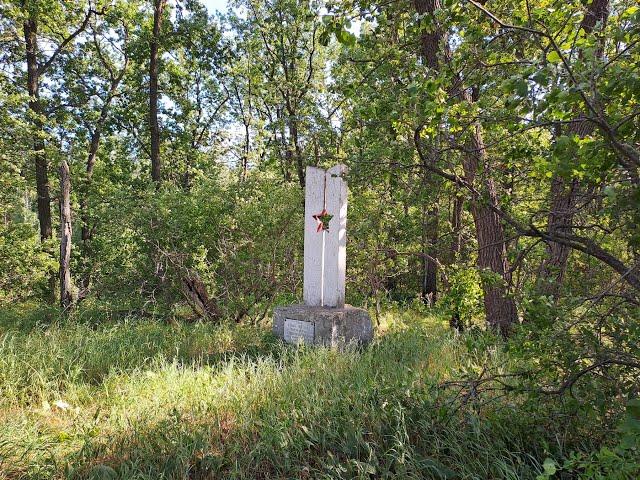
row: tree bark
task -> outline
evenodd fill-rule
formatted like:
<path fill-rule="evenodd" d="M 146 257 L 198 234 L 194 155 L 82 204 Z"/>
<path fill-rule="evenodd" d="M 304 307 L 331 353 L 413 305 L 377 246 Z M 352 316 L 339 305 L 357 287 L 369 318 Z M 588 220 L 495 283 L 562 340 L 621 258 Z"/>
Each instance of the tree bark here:
<path fill-rule="evenodd" d="M 572 226 L 574 221 L 575 211 L 578 193 L 580 189 L 580 182 L 576 178 L 568 181 L 561 176 L 556 174 L 552 179 L 550 191 L 551 203 L 548 219 L 547 231 L 550 235 L 563 234 L 571 234 L 573 230 Z M 553 242 L 548 242 L 545 256 L 541 265 L 539 276 L 540 292 L 557 298 L 563 285 L 569 256 L 571 249 L 566 245 Z"/>
<path fill-rule="evenodd" d="M 291 153 L 295 161 L 296 170 L 300 186 L 304 189 L 305 183 L 305 175 L 302 155 L 302 151 L 300 147 L 299 140 L 298 126 L 294 111 L 288 107 L 289 131 L 290 142 L 289 149 L 293 149 Z"/>
<path fill-rule="evenodd" d="M 435 304 L 437 297 L 437 284 L 438 266 L 435 260 L 438 256 L 436 248 L 439 237 L 439 206 L 436 200 L 432 200 L 429 206 L 423 205 L 422 237 L 423 263 L 423 270 L 421 286 L 421 295 L 424 301 L 431 305 Z M 424 29 L 420 35 L 420 58 L 422 62 L 430 71 L 430 75 L 437 75 L 439 68 L 438 53 L 442 47 L 443 33 L 440 28 Z M 430 15 L 433 19 L 434 14 L 440 7 L 440 0 L 415 0 L 414 7 L 419 15 Z M 425 170 L 423 184 L 426 191 L 435 192 L 440 178 Z M 436 139 L 431 139 L 428 148 L 427 161 L 436 166 L 439 160 L 439 153 L 436 143 Z"/>
<path fill-rule="evenodd" d="M 450 264 L 455 264 L 460 254 L 462 247 L 462 212 L 464 203 L 463 198 L 458 192 L 457 187 L 454 195 L 450 221 L 452 236 L 450 248 Z M 459 303 L 456 301 L 453 311 L 450 318 L 450 327 L 461 333 L 464 329 L 464 323 L 460 315 Z"/>
<path fill-rule="evenodd" d="M 40 231 L 40 237 L 42 241 L 52 238 L 51 200 L 48 173 L 48 164 L 45 153 L 45 143 L 43 139 L 43 109 L 39 97 L 40 73 L 37 56 L 38 52 L 38 43 L 37 34 L 38 28 L 37 21 L 32 17 L 25 21 L 23 25 L 26 49 L 27 73 L 27 88 L 29 96 L 29 101 L 28 105 L 33 117 L 32 122 L 34 128 L 32 144 L 33 148 L 36 183 L 38 216 Z"/>
<path fill-rule="evenodd" d="M 570 235 L 573 231 L 573 227 L 576 211 L 576 205 L 582 189 L 580 181 L 576 178 L 568 180 L 558 174 L 554 174 L 551 184 L 550 193 L 550 207 L 547 230 L 550 235 Z M 551 296 L 557 299 L 563 286 L 570 250 L 569 246 L 550 241 L 547 245 L 546 257 L 541 264 L 538 281 L 539 285 L 539 290 L 542 294 Z M 590 35 L 598 22 L 606 22 L 609 11 L 609 0 L 592 0 L 579 27 Z M 569 135 L 576 135 L 580 138 L 584 138 L 593 131 L 593 124 L 579 117 L 570 126 L 568 130 Z M 602 51 L 598 50 L 595 55 L 602 56 Z M 581 50 L 579 55 L 582 59 L 583 54 Z"/>
<path fill-rule="evenodd" d="M 508 286 L 510 279 L 503 228 L 500 217 L 484 202 L 490 202 L 493 206 L 498 206 L 498 197 L 494 181 L 491 175 L 491 167 L 484 143 L 482 126 L 476 121 L 462 161 L 465 178 L 470 185 L 474 185 L 477 172 L 482 165 L 485 174 L 479 183 L 483 198 L 474 198 L 471 202 L 471 212 L 474 220 L 478 245 L 478 255 L 477 264 L 480 270 L 487 270 L 498 276 L 501 280 L 489 279 L 483 274 L 482 282 L 486 320 L 489 326 L 496 328 L 504 335 L 508 335 L 511 328 L 517 321 L 517 312 L 515 301 L 508 294 Z M 439 71 L 439 52 L 443 52 L 445 61 L 451 61 L 451 56 L 447 41 L 447 35 L 437 26 L 421 33 L 420 39 L 422 58 L 428 68 Z M 420 14 L 431 15 L 435 23 L 435 14 L 441 6 L 439 0 L 415 0 L 416 11 Z M 461 78 L 454 78 L 453 92 L 459 95 L 462 100 L 471 103 L 475 100 L 469 91 L 465 89 Z M 423 162 L 427 161 L 426 170 L 435 166 L 436 154 L 430 153 L 427 160 L 422 154 Z M 459 324 L 461 320 L 453 315 L 452 324 Z M 432 151 L 437 151 L 434 144 Z"/>
<path fill-rule="evenodd" d="M 196 272 L 190 271 L 182 277 L 182 285 L 183 291 L 189 303 L 196 314 L 206 317 L 207 319 L 214 320 L 219 319 L 220 313 L 215 302 L 210 299 L 206 287 Z"/>
<path fill-rule="evenodd" d="M 243 151 L 242 160 L 241 181 L 245 181 L 247 179 L 248 171 L 248 167 L 250 148 L 250 132 L 248 123 L 244 123 L 244 127 L 245 133 Z"/>
<path fill-rule="evenodd" d="M 437 285 L 438 265 L 436 262 L 437 255 L 436 248 L 439 232 L 439 224 L 438 220 L 439 214 L 439 209 L 438 204 L 434 203 L 428 206 L 423 204 L 422 215 L 423 219 L 422 226 L 422 250 L 423 254 L 422 261 L 422 270 L 421 295 L 424 302 L 431 306 L 434 305 L 437 299 Z M 427 179 L 424 183 L 427 188 L 432 187 L 434 182 Z M 426 175 L 426 171 L 422 174 Z"/>
<path fill-rule="evenodd" d="M 94 168 L 97 156 L 101 135 L 101 127 L 99 124 L 92 134 L 87 157 L 86 168 L 86 185 L 87 189 L 91 183 Z M 80 203 L 81 219 L 82 224 L 81 237 L 84 245 L 91 239 L 91 231 L 88 213 L 88 192 L 84 192 Z"/>
<path fill-rule="evenodd" d="M 477 264 L 481 271 L 490 271 L 500 279 L 490 279 L 483 275 L 482 282 L 486 318 L 488 325 L 498 329 L 505 337 L 517 321 L 517 311 L 514 299 L 508 295 L 508 286 L 511 279 L 507 257 L 504 229 L 500 218 L 492 207 L 498 207 L 498 197 L 491 166 L 484 143 L 482 127 L 477 121 L 472 131 L 470 140 L 463 158 L 463 167 L 465 179 L 470 185 L 474 185 L 477 172 L 482 165 L 483 177 L 479 183 L 481 198 L 473 198 L 471 202 L 471 211 L 475 225 L 478 245 L 478 253 Z M 463 97 L 466 101 L 473 102 L 469 92 L 465 90 Z"/>
<path fill-rule="evenodd" d="M 436 27 L 423 30 L 420 35 L 420 52 L 424 65 L 438 72 L 439 68 L 439 63 L 438 54 L 443 47 L 442 43 L 444 35 L 441 29 Z M 414 6 L 418 15 L 430 15 L 435 22 L 434 16 L 435 12 L 441 8 L 441 4 L 440 0 L 414 0 Z"/>
<path fill-rule="evenodd" d="M 63 310 L 68 310 L 72 305 L 73 300 L 72 293 L 72 287 L 70 267 L 70 261 L 72 245 L 72 224 L 70 200 L 70 192 L 71 186 L 69 166 L 66 161 L 63 161 L 60 167 L 60 244 L 59 270 L 60 290 L 60 303 Z"/>
<path fill-rule="evenodd" d="M 151 169 L 151 174 L 152 180 L 158 184 L 161 182 L 160 136 L 160 132 L 158 118 L 158 68 L 159 46 L 159 40 L 162 23 L 162 18 L 165 5 L 167 0 L 154 0 L 154 7 L 153 30 L 150 45 L 149 84 L 149 117 Z"/>
<path fill-rule="evenodd" d="M 464 200 L 457 187 L 454 193 L 454 195 L 450 221 L 451 225 L 452 236 L 450 248 L 451 258 L 451 263 L 455 262 L 457 257 L 460 253 L 463 245 L 462 230 L 462 212 L 464 204 Z"/>

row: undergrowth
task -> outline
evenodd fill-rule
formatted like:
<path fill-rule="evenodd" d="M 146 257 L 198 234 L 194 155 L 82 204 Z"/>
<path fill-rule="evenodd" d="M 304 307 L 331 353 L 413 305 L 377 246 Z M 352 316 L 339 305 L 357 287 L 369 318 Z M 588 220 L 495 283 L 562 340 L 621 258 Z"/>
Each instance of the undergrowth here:
<path fill-rule="evenodd" d="M 540 422 L 535 412 L 520 412 L 517 400 L 471 407 L 461 404 L 440 386 L 459 372 L 492 364 L 508 370 L 510 363 L 496 339 L 486 338 L 486 344 L 477 349 L 478 338 L 454 336 L 438 318 L 403 311 L 383 315 L 376 339 L 371 347 L 338 352 L 326 349 L 281 346 L 264 327 L 171 323 L 150 320 L 116 319 L 101 325 L 79 319 L 18 322 L 15 311 L 6 311 L 0 320 L 0 479 L 99 478 L 155 479 L 256 478 L 347 478 L 520 479 L 546 475 L 544 459 L 563 450 L 562 442 Z"/>

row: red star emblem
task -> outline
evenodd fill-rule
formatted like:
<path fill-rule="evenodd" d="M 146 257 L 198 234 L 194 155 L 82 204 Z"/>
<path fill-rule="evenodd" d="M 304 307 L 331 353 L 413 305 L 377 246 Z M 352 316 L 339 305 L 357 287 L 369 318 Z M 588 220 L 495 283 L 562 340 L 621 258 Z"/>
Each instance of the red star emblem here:
<path fill-rule="evenodd" d="M 329 231 L 329 223 L 333 216 L 328 213 L 325 208 L 319 213 L 311 216 L 316 220 L 317 224 L 317 232 L 325 231 Z"/>

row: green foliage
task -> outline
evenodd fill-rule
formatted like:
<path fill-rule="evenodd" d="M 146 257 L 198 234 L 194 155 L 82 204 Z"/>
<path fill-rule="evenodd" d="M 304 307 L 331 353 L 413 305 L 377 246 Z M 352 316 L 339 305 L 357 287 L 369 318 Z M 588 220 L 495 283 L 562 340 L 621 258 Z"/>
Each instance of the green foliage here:
<path fill-rule="evenodd" d="M 202 184 L 188 192 L 169 189 L 159 192 L 151 188 L 141 194 L 130 195 L 123 192 L 114 192 L 106 210 L 100 213 L 101 223 L 92 246 L 94 263 L 87 266 L 87 273 L 100 291 L 126 300 L 133 289 L 139 293 L 132 301 L 165 311 L 185 300 L 182 283 L 187 274 L 196 273 L 203 281 L 211 298 L 218 305 L 220 317 L 241 320 L 246 317 L 258 320 L 264 316 L 276 297 L 296 295 L 300 268 L 301 236 L 302 226 L 296 224 L 302 203 L 299 189 L 264 180 L 253 180 L 242 184 L 224 187 L 212 182 Z"/>
<path fill-rule="evenodd" d="M 85 324 L 88 318 L 99 313 L 88 311 L 47 328 L 14 327 L 2 334 L 0 362 L 1 417 L 4 427 L 0 433 L 0 453 L 3 469 L 11 476 L 35 478 L 97 478 L 108 474 L 120 478 L 184 478 L 195 475 L 249 478 L 267 474 L 273 477 L 366 478 L 371 474 L 385 478 L 458 478 L 473 474 L 494 478 L 535 478 L 537 446 L 532 443 L 527 423 L 518 415 L 448 409 L 438 396 L 438 384 L 461 365 L 481 361 L 437 321 L 403 312 L 383 317 L 381 327 L 386 333 L 368 350 L 339 352 L 322 349 L 278 347 L 264 331 L 253 327 L 164 324 L 129 317 L 115 322 L 104 318 L 95 328 Z"/>
<path fill-rule="evenodd" d="M 458 315 L 468 327 L 475 323 L 474 320 L 478 320 L 482 318 L 482 291 L 480 285 L 480 277 L 475 269 L 461 268 L 453 267 L 447 272 L 449 287 L 439 304 L 449 316 Z M 482 324 L 481 320 L 478 324 Z"/>
<path fill-rule="evenodd" d="M 7 161 L 0 159 L 0 211 L 3 218 L 0 221 L 0 302 L 8 302 L 43 296 L 48 288 L 47 282 L 49 275 L 56 270 L 56 263 L 53 254 L 55 243 L 41 244 L 36 226 L 36 219 L 30 209 L 30 199 L 25 195 L 26 187 L 25 181 L 20 177 L 18 169 Z"/>
<path fill-rule="evenodd" d="M 17 299 L 26 299 L 33 296 L 41 296 L 48 288 L 47 281 L 48 277 L 56 268 L 56 264 L 51 255 L 42 249 L 38 235 L 31 224 L 0 225 L 0 302 L 13 301 Z"/>
<path fill-rule="evenodd" d="M 640 323 L 636 274 L 640 243 L 639 123 L 640 10 L 633 0 L 609 1 L 606 18 L 589 27 L 584 21 L 593 1 L 391 2 L 354 1 L 234 0 L 228 13 L 213 17 L 198 0 L 167 2 L 159 34 L 159 104 L 162 183 L 150 185 L 148 66 L 153 14 L 150 1 L 3 2 L 0 11 L 0 371 L 0 457 L 0 478 L 9 464 L 11 478 L 307 477 L 312 478 L 633 478 L 638 475 L 637 412 Z M 345 352 L 280 348 L 261 328 L 273 305 L 300 300 L 304 168 L 339 163 L 349 166 L 348 303 L 375 307 L 380 336 L 371 350 Z M 63 158 L 71 165 L 73 227 L 72 274 L 80 299 L 65 315 L 39 302 L 56 292 L 58 240 L 56 167 Z M 508 343 L 485 331 L 483 287 L 502 291 L 517 303 L 519 324 Z M 35 159 L 44 156 L 53 217 L 53 239 L 39 240 Z M 492 240 L 494 270 L 477 267 L 483 245 L 477 206 L 491 206 L 505 231 Z M 36 23 L 40 88 L 37 98 L 28 96 L 24 28 L 28 19 Z M 440 318 L 430 322 L 412 315 L 388 321 L 382 309 L 399 304 Z M 427 307 L 427 272 L 437 263 L 437 303 Z M 565 264 L 550 262 L 559 236 L 570 240 Z M 457 338 L 443 332 L 441 324 L 457 318 L 468 331 Z M 38 305 L 7 310 L 4 306 L 25 299 Z M 569 212 L 568 223 L 553 227 L 554 218 Z"/>
<path fill-rule="evenodd" d="M 617 444 L 610 446 L 602 447 L 598 450 L 590 453 L 580 452 L 574 452 L 563 463 L 559 464 L 551 458 L 547 458 L 544 463 L 544 471 L 536 480 L 546 480 L 554 477 L 555 473 L 574 475 L 586 480 L 621 480 L 634 479 L 640 476 L 640 429 L 640 401 L 632 398 L 627 405 L 627 411 L 618 429 Z"/>

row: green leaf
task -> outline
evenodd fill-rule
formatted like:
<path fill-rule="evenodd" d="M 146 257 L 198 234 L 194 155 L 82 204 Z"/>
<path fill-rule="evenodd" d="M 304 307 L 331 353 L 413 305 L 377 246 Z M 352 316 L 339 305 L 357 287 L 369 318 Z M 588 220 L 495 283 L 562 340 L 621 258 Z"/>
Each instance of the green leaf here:
<path fill-rule="evenodd" d="M 553 63 L 559 63 L 561 60 L 561 58 L 557 51 L 552 51 L 548 53 L 546 57 L 548 62 Z"/>
<path fill-rule="evenodd" d="M 546 458 L 544 462 L 543 463 L 544 474 L 549 476 L 554 475 L 557 471 L 556 463 L 554 459 L 550 458 Z"/>
<path fill-rule="evenodd" d="M 631 399 L 627 404 L 627 413 L 631 416 L 635 418 L 640 420 L 640 398 L 635 398 L 637 399 Z"/>
<path fill-rule="evenodd" d="M 622 13 L 621 18 L 621 19 L 625 19 L 628 17 L 630 17 L 640 10 L 640 7 L 634 5 L 628 8 Z"/>
<path fill-rule="evenodd" d="M 320 34 L 318 38 L 318 40 L 319 44 L 326 47 L 329 43 L 330 39 L 330 33 L 329 31 L 325 29 Z"/>
<path fill-rule="evenodd" d="M 523 97 L 527 96 L 528 90 L 528 85 L 526 81 L 522 79 L 519 80 L 515 82 L 515 90 L 518 96 Z"/>
<path fill-rule="evenodd" d="M 549 82 L 549 80 L 548 73 L 544 70 L 540 70 L 533 75 L 532 78 L 536 83 L 542 86 L 547 86 Z"/>
<path fill-rule="evenodd" d="M 347 31 L 346 29 L 342 28 L 336 32 L 336 37 L 339 43 L 344 45 L 351 46 L 355 45 L 356 39 L 355 35 Z"/>

